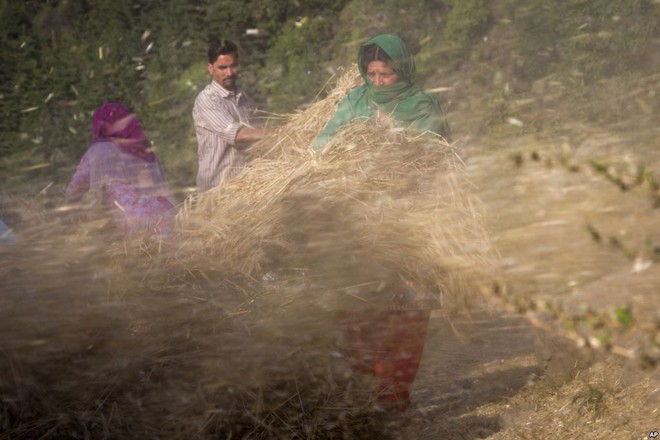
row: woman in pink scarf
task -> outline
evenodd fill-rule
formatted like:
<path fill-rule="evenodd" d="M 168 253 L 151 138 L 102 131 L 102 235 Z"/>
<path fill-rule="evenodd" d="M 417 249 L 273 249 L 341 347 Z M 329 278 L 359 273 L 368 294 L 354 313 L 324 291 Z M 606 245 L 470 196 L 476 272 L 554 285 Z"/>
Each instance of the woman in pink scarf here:
<path fill-rule="evenodd" d="M 175 212 L 174 207 L 174 200 L 160 162 L 152 151 L 150 142 L 145 135 L 138 120 L 130 111 L 120 104 L 109 103 L 101 106 L 94 112 L 92 128 L 92 144 L 84 155 L 65 191 L 65 202 L 74 202 L 80 200 L 90 189 L 110 209 L 120 229 L 128 233 L 140 233 L 150 235 L 168 234 L 173 228 Z"/>

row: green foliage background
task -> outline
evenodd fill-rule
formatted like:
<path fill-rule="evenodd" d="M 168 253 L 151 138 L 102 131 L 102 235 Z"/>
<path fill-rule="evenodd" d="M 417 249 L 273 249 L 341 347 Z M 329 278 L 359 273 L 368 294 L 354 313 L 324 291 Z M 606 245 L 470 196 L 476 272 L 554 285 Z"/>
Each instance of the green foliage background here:
<path fill-rule="evenodd" d="M 288 114 L 308 104 L 319 95 L 337 67 L 352 64 L 358 44 L 380 32 L 398 33 L 417 54 L 418 82 L 433 86 L 450 77 L 470 78 L 473 84 L 489 85 L 492 70 L 502 69 L 515 76 L 518 90 L 529 88 L 538 80 L 552 75 L 563 79 L 568 93 L 589 94 L 601 79 L 620 76 L 625 85 L 632 71 L 652 73 L 657 69 L 660 23 L 659 2 L 652 0 L 555 0 L 380 0 L 169 0 L 0 0 L 0 154 L 3 186 L 12 185 L 11 173 L 19 166 L 39 168 L 28 177 L 56 172 L 65 180 L 90 142 L 90 115 L 103 102 L 120 101 L 137 113 L 173 181 L 183 186 L 192 184 L 196 163 L 196 146 L 190 113 L 195 95 L 208 82 L 205 54 L 209 36 L 218 35 L 235 40 L 241 48 L 241 83 L 266 111 Z M 509 111 L 509 94 L 500 88 L 478 90 L 490 98 L 483 117 L 490 125 L 501 123 Z M 507 35 L 507 47 L 488 44 L 488 36 L 499 30 Z M 258 36 L 246 35 L 246 29 L 259 29 Z"/>

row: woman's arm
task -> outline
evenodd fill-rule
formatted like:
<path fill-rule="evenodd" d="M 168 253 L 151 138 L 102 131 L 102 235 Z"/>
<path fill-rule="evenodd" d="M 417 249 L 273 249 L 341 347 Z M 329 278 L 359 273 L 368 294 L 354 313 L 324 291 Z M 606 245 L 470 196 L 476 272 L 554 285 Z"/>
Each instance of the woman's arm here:
<path fill-rule="evenodd" d="M 321 149 L 333 136 L 339 132 L 342 127 L 352 121 L 356 116 L 352 96 L 353 92 L 339 102 L 337 109 L 325 127 L 316 138 L 311 146 L 315 150 Z"/>
<path fill-rule="evenodd" d="M 90 171 L 89 158 L 87 153 L 85 153 L 65 191 L 65 202 L 69 203 L 77 201 L 90 189 Z"/>
<path fill-rule="evenodd" d="M 425 100 L 419 103 L 427 108 L 423 111 L 424 115 L 413 122 L 411 124 L 409 128 L 419 133 L 432 132 L 441 135 L 445 140 L 450 141 L 450 137 L 451 131 L 444 112 L 437 99 L 432 95 L 428 95 L 428 100 Z"/>

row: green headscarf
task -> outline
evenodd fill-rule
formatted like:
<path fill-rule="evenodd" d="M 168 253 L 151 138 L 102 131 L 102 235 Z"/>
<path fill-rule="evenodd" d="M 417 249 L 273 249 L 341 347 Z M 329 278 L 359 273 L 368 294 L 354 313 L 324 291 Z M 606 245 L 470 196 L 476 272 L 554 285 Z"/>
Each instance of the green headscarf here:
<path fill-rule="evenodd" d="M 447 137 L 449 133 L 449 128 L 442 109 L 436 97 L 424 91 L 413 84 L 416 71 L 414 57 L 409 52 L 405 44 L 398 36 L 389 34 L 381 34 L 371 39 L 361 46 L 358 52 L 358 66 L 365 85 L 354 90 L 340 103 L 336 112 L 324 129 L 315 140 L 313 147 L 317 149 L 321 147 L 345 125 L 355 118 L 369 118 L 376 114 L 376 107 L 381 111 L 389 114 L 403 127 L 418 133 L 433 132 Z M 378 45 L 392 60 L 399 80 L 396 84 L 376 86 L 367 76 L 366 66 L 362 66 L 364 49 L 372 45 Z"/>
<path fill-rule="evenodd" d="M 378 104 L 381 110 L 388 110 L 384 107 L 393 107 L 398 103 L 420 90 L 412 84 L 416 72 L 416 68 L 414 58 L 408 51 L 403 41 L 397 36 L 389 34 L 382 34 L 373 38 L 361 46 L 358 52 L 358 66 L 362 77 L 367 87 L 367 95 L 370 100 Z M 396 84 L 385 86 L 375 86 L 371 80 L 367 75 L 366 68 L 363 58 L 365 49 L 373 45 L 380 47 L 393 61 L 395 70 L 398 76 L 399 80 Z"/>
<path fill-rule="evenodd" d="M 409 53 L 405 44 L 398 36 L 390 34 L 381 34 L 371 39 L 361 46 L 358 55 L 358 65 L 360 73 L 366 84 L 366 96 L 368 100 L 376 104 L 381 111 L 391 114 L 396 120 L 407 126 L 425 117 L 430 113 L 442 112 L 435 98 L 427 94 L 413 83 L 416 72 L 416 67 L 413 55 Z M 378 45 L 393 61 L 395 70 L 398 76 L 399 80 L 396 84 L 376 86 L 368 77 L 363 62 L 363 52 L 370 45 Z"/>

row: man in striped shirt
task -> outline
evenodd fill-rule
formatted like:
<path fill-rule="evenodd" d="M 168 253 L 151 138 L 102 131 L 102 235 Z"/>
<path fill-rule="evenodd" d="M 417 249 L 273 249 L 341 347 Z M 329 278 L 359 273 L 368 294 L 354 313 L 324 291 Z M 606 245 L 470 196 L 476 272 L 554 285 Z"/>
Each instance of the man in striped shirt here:
<path fill-rule="evenodd" d="M 198 191 L 202 192 L 221 185 L 239 173 L 246 163 L 245 149 L 252 143 L 271 133 L 275 128 L 261 128 L 253 126 L 256 107 L 254 102 L 236 83 L 239 71 L 237 46 L 229 40 L 213 39 L 209 45 L 207 68 L 213 80 L 197 95 L 192 112 L 198 144 L 198 170 L 196 182 Z"/>

